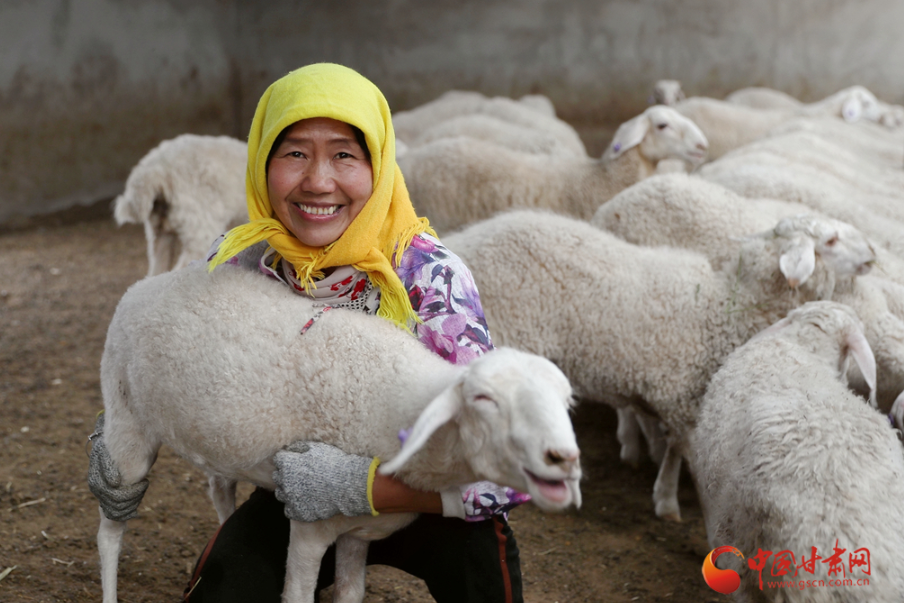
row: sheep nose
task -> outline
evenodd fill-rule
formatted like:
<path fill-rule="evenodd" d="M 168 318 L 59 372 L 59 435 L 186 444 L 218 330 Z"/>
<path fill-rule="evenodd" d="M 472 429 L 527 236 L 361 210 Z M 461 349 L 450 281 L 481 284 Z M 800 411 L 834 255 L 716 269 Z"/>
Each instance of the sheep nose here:
<path fill-rule="evenodd" d="M 708 147 L 707 143 L 703 142 L 697 142 L 695 146 L 699 149 L 705 151 L 709 148 Z"/>
<path fill-rule="evenodd" d="M 575 449 L 574 450 L 550 449 L 546 451 L 545 462 L 549 465 L 570 465 L 574 463 L 579 459 L 580 451 Z"/>

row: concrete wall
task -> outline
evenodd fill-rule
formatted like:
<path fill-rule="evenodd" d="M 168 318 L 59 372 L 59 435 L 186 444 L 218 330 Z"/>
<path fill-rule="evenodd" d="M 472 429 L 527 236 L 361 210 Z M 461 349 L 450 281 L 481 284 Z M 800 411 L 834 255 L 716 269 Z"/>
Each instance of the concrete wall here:
<path fill-rule="evenodd" d="M 904 102 L 904 73 L 896 64 L 904 54 L 904 39 L 898 31 L 904 20 L 904 3 L 894 0 L 533 0 L 336 0 L 332 2 L 224 0 L 5 0 L 0 9 L 0 221 L 32 215 L 116 195 L 133 164 L 158 141 L 185 132 L 244 135 L 260 93 L 273 79 L 302 64 L 325 60 L 343 63 L 361 71 L 381 87 L 395 109 L 410 108 L 455 87 L 513 96 L 539 91 L 551 97 L 562 117 L 580 126 L 618 122 L 642 110 L 655 79 L 678 78 L 689 93 L 720 97 L 739 87 L 762 84 L 782 89 L 804 100 L 816 100 L 852 83 L 864 84 L 887 102 Z"/>

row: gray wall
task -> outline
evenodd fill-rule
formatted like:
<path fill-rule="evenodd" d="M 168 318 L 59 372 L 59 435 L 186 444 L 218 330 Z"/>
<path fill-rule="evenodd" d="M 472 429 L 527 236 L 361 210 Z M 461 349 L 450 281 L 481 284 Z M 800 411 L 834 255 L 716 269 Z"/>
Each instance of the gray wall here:
<path fill-rule="evenodd" d="M 862 83 L 886 101 L 904 103 L 904 39 L 898 30 L 904 21 L 904 3 L 897 0 L 566 0 L 336 0 L 331 2 L 224 0 L 4 0 L 0 14 L 0 222 L 115 196 L 133 164 L 160 140 L 185 132 L 244 136 L 259 95 L 272 80 L 300 65 L 327 59 L 354 67 L 380 85 L 394 109 L 410 108 L 454 87 L 512 96 L 541 91 L 552 98 L 561 116 L 580 127 L 617 123 L 645 108 L 651 84 L 658 78 L 679 78 L 689 93 L 719 97 L 742 86 L 765 85 L 782 89 L 804 100 L 817 100 L 847 85 Z"/>

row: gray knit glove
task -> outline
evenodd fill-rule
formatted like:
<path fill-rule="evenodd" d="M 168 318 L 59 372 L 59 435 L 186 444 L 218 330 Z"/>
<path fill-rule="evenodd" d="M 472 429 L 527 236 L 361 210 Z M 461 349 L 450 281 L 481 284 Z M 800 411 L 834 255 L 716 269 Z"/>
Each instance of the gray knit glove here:
<path fill-rule="evenodd" d="M 374 472 L 371 467 L 380 461 L 371 458 L 348 454 L 333 446 L 322 443 L 298 441 L 275 454 L 274 459 L 276 469 L 273 474 L 273 479 L 277 486 L 275 493 L 277 499 L 285 504 L 285 514 L 290 520 L 309 522 L 326 519 L 338 514 L 355 516 L 375 514 L 368 498 L 369 480 L 372 484 Z"/>
<path fill-rule="evenodd" d="M 137 511 L 149 484 L 147 478 L 134 484 L 123 487 L 121 474 L 107 451 L 103 437 L 104 419 L 104 414 L 100 414 L 97 420 L 94 433 L 89 438 L 93 443 L 89 458 L 89 467 L 87 479 L 90 490 L 98 500 L 104 515 L 109 519 L 116 521 L 124 521 L 137 517 Z"/>

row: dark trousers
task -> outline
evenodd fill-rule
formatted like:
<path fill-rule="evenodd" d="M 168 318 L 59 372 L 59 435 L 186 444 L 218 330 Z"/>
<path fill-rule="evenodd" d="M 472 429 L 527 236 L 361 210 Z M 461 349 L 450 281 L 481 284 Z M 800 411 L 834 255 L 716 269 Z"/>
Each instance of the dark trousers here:
<path fill-rule="evenodd" d="M 434 599 L 440 603 L 522 603 L 522 591 L 519 551 L 511 529 L 501 515 L 482 522 L 470 522 L 423 513 L 411 524 L 384 539 L 370 543 L 366 564 L 380 564 L 394 567 L 424 580 Z M 192 603 L 223 603 L 240 602 L 281 603 L 289 536 L 289 520 L 283 515 L 283 505 L 268 491 L 259 488 L 221 527 L 208 544 L 197 563 L 182 600 Z M 331 546 L 322 561 L 318 583 L 318 591 L 334 581 L 335 547 Z"/>

